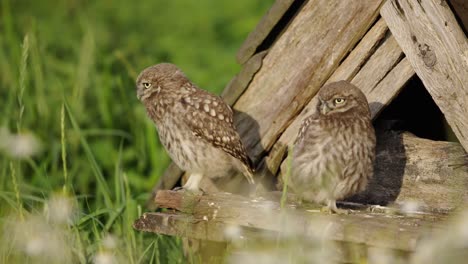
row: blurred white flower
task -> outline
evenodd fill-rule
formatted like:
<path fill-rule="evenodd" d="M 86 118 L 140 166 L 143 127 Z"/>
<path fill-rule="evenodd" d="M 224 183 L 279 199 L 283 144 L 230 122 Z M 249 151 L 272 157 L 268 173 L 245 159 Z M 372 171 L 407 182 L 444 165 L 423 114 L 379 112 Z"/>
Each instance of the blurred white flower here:
<path fill-rule="evenodd" d="M 51 226 L 42 215 L 27 215 L 24 220 L 18 219 L 10 219 L 5 225 L 5 229 L 3 233 L 3 239 L 2 243 L 11 243 L 14 249 L 25 254 L 31 258 L 34 263 L 70 263 L 72 259 L 71 240 L 70 233 L 62 228 Z"/>
<path fill-rule="evenodd" d="M 118 245 L 118 238 L 111 234 L 106 234 L 102 240 L 102 243 L 103 247 L 109 250 L 116 249 Z"/>
<path fill-rule="evenodd" d="M 114 264 L 118 263 L 116 256 L 109 252 L 103 251 L 104 252 L 99 252 L 99 253 L 95 255 L 93 263 L 96 264 Z"/>
<path fill-rule="evenodd" d="M 72 224 L 75 219 L 77 215 L 76 207 L 77 207 L 75 200 L 62 194 L 55 194 L 50 197 L 44 208 L 47 218 L 50 222 L 64 224 Z"/>
<path fill-rule="evenodd" d="M 237 225 L 228 225 L 224 230 L 224 234 L 228 239 L 232 240 L 236 240 L 240 238 L 241 234 L 241 230 L 239 226 Z"/>
<path fill-rule="evenodd" d="M 0 150 L 2 150 L 9 155 L 15 158 L 21 159 L 26 158 L 33 156 L 37 154 L 41 151 L 41 146 L 40 142 L 36 136 L 31 133 L 13 134 L 10 133 L 7 128 L 1 126 L 0 131 Z"/>
<path fill-rule="evenodd" d="M 468 216 L 468 210 L 465 210 L 449 221 L 444 224 L 444 229 L 435 232 L 420 242 L 411 258 L 411 263 L 465 263 L 468 258 L 468 227 L 466 220 Z"/>
<path fill-rule="evenodd" d="M 421 211 L 422 205 L 420 202 L 412 200 L 410 200 L 402 202 L 400 208 L 403 213 L 409 214 L 420 213 Z"/>

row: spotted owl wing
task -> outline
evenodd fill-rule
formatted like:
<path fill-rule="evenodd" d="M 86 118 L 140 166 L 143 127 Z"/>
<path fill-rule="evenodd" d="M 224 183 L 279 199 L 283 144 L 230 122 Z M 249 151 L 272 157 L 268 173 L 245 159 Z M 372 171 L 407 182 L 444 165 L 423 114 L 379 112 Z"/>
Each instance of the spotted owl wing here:
<path fill-rule="evenodd" d="M 213 95 L 201 89 L 197 89 L 197 91 L 182 97 L 181 101 L 187 111 L 184 117 L 186 122 L 195 136 L 208 142 L 215 147 L 223 150 L 246 165 L 250 172 L 253 172 L 253 168 L 252 163 L 246 152 L 245 148 L 237 132 L 233 123 L 233 111 L 220 97 Z"/>

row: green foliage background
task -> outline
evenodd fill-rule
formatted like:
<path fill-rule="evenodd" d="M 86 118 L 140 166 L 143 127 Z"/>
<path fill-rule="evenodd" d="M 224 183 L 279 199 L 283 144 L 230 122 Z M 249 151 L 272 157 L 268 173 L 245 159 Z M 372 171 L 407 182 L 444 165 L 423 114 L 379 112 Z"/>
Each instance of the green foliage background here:
<path fill-rule="evenodd" d="M 62 193 L 78 201 L 79 216 L 70 228 L 80 242 L 74 253 L 73 262 L 91 262 L 100 248 L 100 239 L 109 232 L 120 239 L 124 263 L 148 263 L 183 262 L 179 241 L 165 237 L 157 237 L 134 232 L 130 225 L 143 210 L 142 206 L 151 189 L 169 163 L 169 159 L 159 144 L 155 129 L 135 95 L 134 81 L 139 71 L 148 66 L 165 61 L 177 64 L 197 85 L 218 94 L 240 68 L 235 62 L 235 54 L 241 43 L 273 2 L 264 0 L 198 0 L 146 0 L 134 1 L 112 0 L 90 1 L 68 0 L 47 1 L 1 0 L 0 13 L 0 127 L 14 134 L 33 134 L 42 142 L 42 151 L 36 156 L 22 160 L 15 159 L 4 152 L 0 154 L 0 225 L 4 226 L 12 215 L 41 213 L 45 201 L 53 194 Z M 14 248 L 0 250 L 2 263 L 35 261 Z M 0 143 L 5 144 L 6 138 L 0 138 Z"/>

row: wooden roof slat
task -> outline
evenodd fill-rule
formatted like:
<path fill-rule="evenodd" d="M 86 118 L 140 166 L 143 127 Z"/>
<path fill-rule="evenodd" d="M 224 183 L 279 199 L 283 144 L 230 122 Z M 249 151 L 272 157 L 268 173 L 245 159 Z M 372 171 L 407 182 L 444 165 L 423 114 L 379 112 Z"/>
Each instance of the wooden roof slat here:
<path fill-rule="evenodd" d="M 466 150 L 468 150 L 468 41 L 446 2 L 431 0 L 422 1 L 412 0 L 388 0 L 381 10 L 381 14 L 417 74 L 432 97 L 443 113 L 453 131 Z"/>
<path fill-rule="evenodd" d="M 257 49 L 267 37 L 280 20 L 295 1 L 296 0 L 276 0 L 273 5 L 260 21 L 256 27 L 248 36 L 242 45 L 237 53 L 236 57 L 238 64 L 243 64 L 248 61 L 250 57 L 254 55 Z"/>
<path fill-rule="evenodd" d="M 329 83 L 337 81 L 344 80 L 351 81 L 361 68 L 367 61 L 370 56 L 374 53 L 380 43 L 384 38 L 387 32 L 388 32 L 388 28 L 384 20 L 381 17 L 364 36 L 358 44 L 350 53 L 337 69 L 333 72 L 332 76 L 328 79 L 326 83 Z"/>
<path fill-rule="evenodd" d="M 263 59 L 266 55 L 268 51 L 263 51 L 258 53 L 253 56 L 246 62 L 241 70 L 231 81 L 226 87 L 223 91 L 221 96 L 222 96 L 224 101 L 230 105 L 233 105 L 245 90 L 246 89 L 256 73 L 258 72 L 262 65 Z"/>

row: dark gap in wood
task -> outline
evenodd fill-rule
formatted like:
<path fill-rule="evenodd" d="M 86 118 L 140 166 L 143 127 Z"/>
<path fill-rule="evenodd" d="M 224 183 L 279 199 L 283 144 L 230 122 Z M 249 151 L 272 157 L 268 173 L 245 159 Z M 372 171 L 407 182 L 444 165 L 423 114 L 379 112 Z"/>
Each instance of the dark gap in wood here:
<path fill-rule="evenodd" d="M 455 141 L 451 135 L 453 134 L 445 119 L 443 114 L 438 107 L 424 86 L 421 80 L 415 75 L 407 84 L 396 98 L 381 113 L 376 122 L 385 120 L 392 124 L 392 129 L 397 130 L 408 131 L 419 137 L 424 138 L 442 141 Z"/>
<path fill-rule="evenodd" d="M 378 41 L 369 54 L 365 61 L 362 62 L 359 66 L 361 70 L 366 65 L 369 60 L 382 45 L 392 36 L 392 34 L 388 28 L 387 29 L 385 35 L 385 36 Z M 360 72 L 358 71 L 349 79 L 351 80 Z M 394 65 L 397 65 L 401 60 L 400 58 L 397 63 Z M 368 29 L 371 30 L 371 29 L 372 28 Z M 363 38 L 365 36 L 364 34 Z M 361 39 L 362 41 L 362 38 Z M 388 72 L 387 73 L 388 75 Z"/>
<path fill-rule="evenodd" d="M 464 0 L 447 0 L 448 5 L 453 13 L 459 25 L 462 29 L 465 34 L 465 36 L 468 36 L 468 1 Z"/>
<path fill-rule="evenodd" d="M 303 5 L 306 1 L 307 0 L 296 0 L 288 9 L 278 22 L 268 34 L 266 38 L 263 41 L 257 48 L 255 53 L 256 53 L 269 49 L 271 46 L 282 33 L 283 31 L 289 24 L 293 19 L 293 18 L 299 11 Z"/>
<path fill-rule="evenodd" d="M 405 56 L 403 52 L 401 52 L 400 56 L 398 58 L 392 66 L 386 73 L 378 82 L 371 90 L 372 91 L 385 79 L 390 72 L 392 72 L 393 69 L 402 61 Z M 367 63 L 367 60 L 366 61 Z"/>

